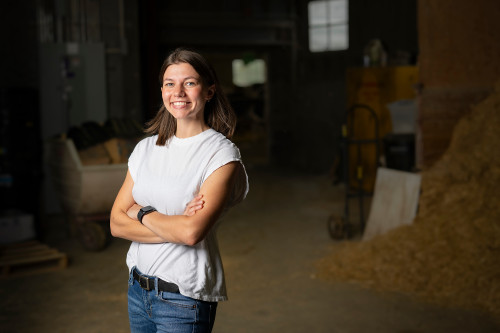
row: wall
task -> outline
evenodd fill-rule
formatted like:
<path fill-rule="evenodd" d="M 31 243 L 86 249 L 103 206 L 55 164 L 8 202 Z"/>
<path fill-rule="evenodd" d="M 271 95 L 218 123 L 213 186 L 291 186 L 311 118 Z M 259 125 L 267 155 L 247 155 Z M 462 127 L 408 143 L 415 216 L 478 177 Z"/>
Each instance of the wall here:
<path fill-rule="evenodd" d="M 143 104 L 141 87 L 142 79 L 139 56 L 140 56 L 139 31 L 138 27 L 139 21 L 138 6 L 137 1 L 129 0 L 118 1 L 104 0 L 100 0 L 101 24 L 101 35 L 102 41 L 107 45 L 106 58 L 107 70 L 106 68 L 108 99 L 108 113 L 109 117 L 130 117 L 142 121 L 143 119 Z"/>
<path fill-rule="evenodd" d="M 308 50 L 308 25 L 307 0 L 287 1 L 283 0 L 261 1 L 220 1 L 185 3 L 157 2 L 149 0 L 140 3 L 141 21 L 141 34 L 148 43 L 143 49 L 144 86 L 148 86 L 144 92 L 149 118 L 157 111 L 158 97 L 156 90 L 157 71 L 166 52 L 176 46 L 192 46 L 205 53 L 236 53 L 252 52 L 266 56 L 269 73 L 267 88 L 269 137 L 268 144 L 269 157 L 272 164 L 305 172 L 324 173 L 330 169 L 338 152 L 338 141 L 346 107 L 345 69 L 350 66 L 361 66 L 364 45 L 372 38 L 379 38 L 386 42 L 391 51 L 404 50 L 413 54 L 417 53 L 416 10 L 415 0 L 381 0 L 376 2 L 365 0 L 350 0 L 350 48 L 346 51 L 311 54 Z"/>
<path fill-rule="evenodd" d="M 382 39 L 388 52 L 391 66 L 398 60 L 397 56 L 402 53 L 407 54 L 412 62 L 418 52 L 417 35 L 416 0 L 379 0 L 375 1 L 365 0 L 349 0 L 349 50 L 321 53 L 309 53 L 308 48 L 307 1 L 300 1 L 298 7 L 299 44 L 297 89 L 295 96 L 297 96 L 296 107 L 293 114 L 295 118 L 294 127 L 294 149 L 290 151 L 293 157 L 294 168 L 310 172 L 324 172 L 331 169 L 339 152 L 340 129 L 345 120 L 347 94 L 346 89 L 346 69 L 350 67 L 362 67 L 364 46 L 373 38 Z M 309 140 L 303 140 L 305 135 Z"/>
<path fill-rule="evenodd" d="M 123 16 L 120 16 L 120 0 L 88 0 L 89 4 L 98 4 L 100 37 L 107 47 L 106 57 L 108 112 L 110 116 L 132 116 L 141 120 L 149 119 L 158 109 L 159 97 L 156 82 L 160 63 L 168 49 L 181 44 L 198 47 L 210 53 L 238 53 L 253 52 L 267 58 L 269 73 L 269 83 L 267 88 L 269 133 L 268 152 L 272 164 L 309 172 L 327 172 L 331 167 L 338 150 L 338 139 L 346 108 L 345 69 L 352 66 L 361 66 L 363 48 L 371 38 L 380 38 L 385 41 L 390 51 L 404 50 L 413 54 L 418 52 L 416 26 L 416 0 L 382 0 L 374 2 L 367 0 L 351 0 L 349 12 L 350 30 L 350 47 L 347 51 L 312 54 L 308 51 L 307 0 L 237 1 L 194 1 L 186 4 L 151 0 L 140 1 L 124 0 Z M 38 87 L 38 67 L 36 13 L 37 1 L 2 2 L 2 8 L 12 8 L 15 12 L 2 10 L 3 38 L 17 50 L 4 55 L 2 82 L 8 85 L 23 83 Z M 7 32 L 14 29 L 19 32 L 14 35 Z M 183 16 L 196 18 L 182 21 Z M 54 4 L 52 0 L 41 1 Z"/>
<path fill-rule="evenodd" d="M 429 167 L 441 156 L 448 146 L 454 126 L 461 117 L 470 111 L 471 107 L 491 92 L 496 81 L 500 80 L 500 20 L 500 6 L 497 0 L 480 0 L 471 2 L 467 0 L 419 0 L 418 7 L 419 42 L 420 46 L 419 69 L 422 86 L 420 98 L 417 145 L 417 160 L 421 168 Z"/>
<path fill-rule="evenodd" d="M 39 222 L 36 215 L 39 209 L 41 171 L 41 150 L 39 124 L 38 93 L 38 50 L 36 46 L 37 36 L 35 1 L 1 1 L 0 6 L 0 40 L 1 44 L 0 81 L 0 214 L 4 214 L 6 210 L 13 209 L 35 217 L 35 222 Z"/>
<path fill-rule="evenodd" d="M 83 11 L 75 5 L 86 8 L 86 39 L 91 42 L 104 42 L 106 49 L 106 86 L 108 97 L 107 116 L 116 117 L 129 116 L 142 119 L 141 79 L 139 61 L 138 10 L 136 1 L 130 0 L 96 0 L 74 1 L 67 0 L 13 1 L 1 1 L 0 18 L 2 49 L 0 87 L 5 88 L 29 88 L 39 90 L 39 44 L 41 37 L 39 17 L 39 10 L 43 7 L 46 13 L 53 13 L 52 22 L 47 22 L 46 27 L 51 27 L 51 31 L 45 31 L 45 39 L 49 34 L 53 38 L 51 42 L 83 42 L 78 26 L 78 20 Z M 61 34 L 54 28 L 58 19 L 67 21 L 74 20 L 77 24 L 69 25 Z M 54 72 L 54 77 L 60 74 Z"/>
<path fill-rule="evenodd" d="M 66 0 L 12 1 L 1 1 L 0 17 L 2 52 L 0 87 L 10 88 L 15 87 L 26 87 L 39 90 L 39 43 L 43 38 L 43 42 L 103 42 L 106 48 L 107 79 L 106 86 L 108 97 L 107 115 L 119 117 L 126 116 L 142 117 L 142 104 L 140 86 L 140 78 L 137 3 L 132 0 L 88 0 L 82 1 Z M 40 24 L 40 8 L 45 10 L 45 19 L 53 20 Z M 81 16 L 85 14 L 85 24 L 87 28 L 83 36 L 81 29 Z M 60 22 L 72 22 L 63 27 L 56 28 Z M 54 72 L 54 77 L 60 74 Z"/>
<path fill-rule="evenodd" d="M 146 1 L 140 3 L 141 31 L 145 45 L 142 49 L 142 64 L 145 77 L 143 94 L 146 98 L 146 118 L 151 118 L 157 111 L 160 104 L 160 93 L 158 87 L 158 71 L 165 56 L 173 49 L 180 46 L 195 48 L 207 57 L 216 68 L 219 78 L 230 98 L 238 114 L 244 113 L 241 90 L 232 84 L 231 63 L 232 59 L 251 57 L 265 59 L 268 72 L 268 79 L 263 88 L 265 91 L 263 95 L 265 110 L 263 119 L 266 129 L 265 145 L 252 139 L 252 132 L 242 138 L 240 130 L 234 138 L 238 143 L 246 161 L 252 155 L 252 163 L 281 163 L 289 166 L 292 155 L 288 153 L 292 144 L 293 99 L 296 65 L 294 64 L 293 49 L 296 42 L 295 31 L 295 1 L 274 0 L 270 1 L 214 1 L 208 2 L 199 0 L 185 3 Z M 255 154 L 255 148 L 265 151 Z M 258 160 L 253 159 L 258 154 Z M 239 124 L 245 122 L 240 119 Z"/>
<path fill-rule="evenodd" d="M 40 132 L 40 118 L 44 117 L 39 108 L 40 62 L 39 45 L 43 35 L 47 39 L 53 38 L 51 42 L 83 41 L 78 27 L 83 13 L 82 8 L 86 9 L 86 38 L 90 41 L 104 43 L 106 50 L 106 77 L 105 88 L 108 95 L 106 113 L 105 117 L 120 117 L 129 116 L 142 120 L 141 78 L 140 74 L 137 0 L 38 0 L 16 1 L 8 0 L 0 2 L 0 39 L 2 43 L 2 53 L 0 65 L 0 101 L 2 113 L 2 128 L 0 148 L 4 148 L 7 143 L 16 142 L 17 146 L 10 152 L 19 152 L 16 156 L 0 153 L 0 165 L 6 160 L 12 165 L 22 163 L 27 169 L 16 168 L 23 174 L 18 177 L 32 180 L 37 185 L 43 179 L 47 180 L 48 174 L 42 170 L 42 138 Z M 45 13 L 60 14 L 60 22 L 74 20 L 77 24 L 67 26 L 67 29 L 55 30 L 57 17 L 43 25 L 39 20 L 40 8 L 46 8 Z M 48 199 L 52 202 L 44 208 L 48 213 L 57 212 L 59 208 L 55 200 Z M 8 115 L 10 119 L 16 119 L 15 126 L 4 126 Z M 61 76 L 60 71 L 56 69 L 52 75 L 56 77 Z M 35 198 L 31 204 L 38 210 L 38 203 Z M 23 158 L 27 156 L 32 159 L 27 163 Z M 30 104 L 29 112 L 22 110 Z M 9 116 L 10 112 L 15 113 L 15 118 Z M 41 26 L 50 29 L 42 31 Z M 3 153 L 8 150 L 0 149 Z"/>
<path fill-rule="evenodd" d="M 2 52 L 0 64 L 0 87 L 21 87 L 38 88 L 38 64 L 37 60 L 38 52 L 36 45 L 37 39 L 37 21 L 35 0 L 21 1 L 9 1 L 2 1 L 0 5 L 0 40 L 2 44 Z"/>

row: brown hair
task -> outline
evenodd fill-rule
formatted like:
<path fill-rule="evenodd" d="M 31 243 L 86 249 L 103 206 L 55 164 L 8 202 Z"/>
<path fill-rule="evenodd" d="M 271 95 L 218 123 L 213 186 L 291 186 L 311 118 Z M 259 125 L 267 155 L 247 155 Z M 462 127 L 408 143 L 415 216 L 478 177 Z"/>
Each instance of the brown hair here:
<path fill-rule="evenodd" d="M 228 138 L 232 138 L 236 124 L 236 116 L 229 102 L 220 85 L 214 69 L 202 55 L 195 51 L 183 48 L 178 48 L 171 52 L 165 60 L 160 70 L 159 79 L 161 86 L 166 69 L 173 64 L 186 63 L 191 65 L 200 76 L 202 83 L 207 87 L 215 84 L 215 92 L 213 97 L 210 101 L 206 103 L 204 110 L 204 119 L 206 124 L 213 129 L 223 134 Z M 146 123 L 146 127 L 145 132 L 149 134 L 158 134 L 157 145 L 165 145 L 168 140 L 175 134 L 177 126 L 176 120 L 169 112 L 163 104 L 154 118 Z"/>

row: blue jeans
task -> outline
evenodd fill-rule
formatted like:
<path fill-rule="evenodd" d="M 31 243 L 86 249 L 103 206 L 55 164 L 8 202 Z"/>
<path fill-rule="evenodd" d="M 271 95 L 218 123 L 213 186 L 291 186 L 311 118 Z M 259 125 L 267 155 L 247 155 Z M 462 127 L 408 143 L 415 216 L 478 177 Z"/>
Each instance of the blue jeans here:
<path fill-rule="evenodd" d="M 217 302 L 207 302 L 194 299 L 184 296 L 179 293 L 159 292 L 157 288 L 158 280 L 155 278 L 155 289 L 148 291 L 143 289 L 130 273 L 128 284 L 128 307 L 130 327 L 132 333 L 166 332 L 171 333 L 197 333 L 211 332 L 214 323 L 216 312 Z"/>

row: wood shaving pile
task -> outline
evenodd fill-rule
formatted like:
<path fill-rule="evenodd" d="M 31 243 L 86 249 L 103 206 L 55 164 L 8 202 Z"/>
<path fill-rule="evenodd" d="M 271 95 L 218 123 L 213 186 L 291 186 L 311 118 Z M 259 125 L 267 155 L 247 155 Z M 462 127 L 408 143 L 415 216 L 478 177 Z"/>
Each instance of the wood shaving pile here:
<path fill-rule="evenodd" d="M 492 94 L 478 105 L 472 108 L 472 112 L 457 124 L 448 150 L 434 166 L 422 172 L 422 190 L 417 217 L 412 225 L 403 226 L 365 242 L 348 242 L 335 245 L 331 253 L 319 261 L 318 276 L 325 279 L 356 282 L 374 289 L 401 292 L 416 296 L 421 299 L 443 305 L 482 309 L 496 317 L 500 317 L 500 82 Z"/>

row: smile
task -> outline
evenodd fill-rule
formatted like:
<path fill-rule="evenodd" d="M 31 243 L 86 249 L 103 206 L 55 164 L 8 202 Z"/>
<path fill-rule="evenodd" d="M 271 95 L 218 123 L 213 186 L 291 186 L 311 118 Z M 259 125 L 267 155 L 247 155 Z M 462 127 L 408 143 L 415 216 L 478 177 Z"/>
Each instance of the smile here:
<path fill-rule="evenodd" d="M 183 106 L 187 105 L 187 102 L 173 102 L 172 104 L 175 106 Z"/>

